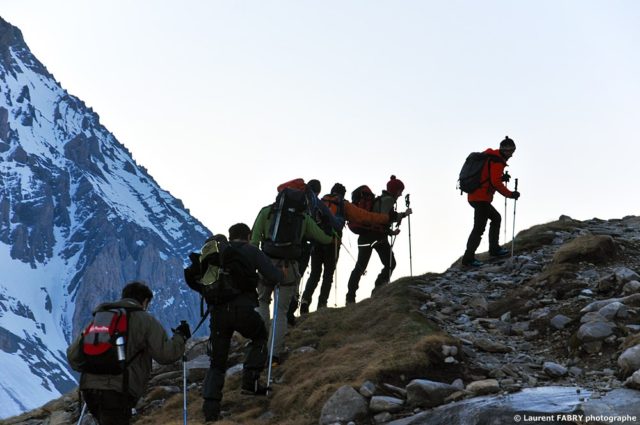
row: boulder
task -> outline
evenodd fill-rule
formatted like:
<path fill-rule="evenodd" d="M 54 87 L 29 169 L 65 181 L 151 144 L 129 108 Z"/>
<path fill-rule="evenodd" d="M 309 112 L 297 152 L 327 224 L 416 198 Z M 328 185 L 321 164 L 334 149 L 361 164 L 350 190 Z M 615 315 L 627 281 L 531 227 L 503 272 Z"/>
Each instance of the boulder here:
<path fill-rule="evenodd" d="M 470 392 L 477 395 L 483 395 L 496 393 L 500 391 L 500 385 L 496 379 L 486 379 L 472 382 L 466 386 L 466 391 Z"/>
<path fill-rule="evenodd" d="M 368 413 L 368 406 L 365 398 L 350 386 L 342 386 L 332 395 L 322 408 L 319 423 L 321 425 L 328 425 L 340 422 L 347 422 L 356 420 L 366 416 Z"/>
<path fill-rule="evenodd" d="M 553 258 L 554 263 L 575 263 L 583 261 L 591 262 L 596 264 L 605 262 L 613 258 L 617 255 L 617 248 L 614 240 L 611 236 L 605 235 L 584 235 L 576 238 L 560 247 L 556 252 Z"/>
<path fill-rule="evenodd" d="M 454 386 L 439 382 L 421 379 L 417 379 L 410 382 L 406 387 L 407 393 L 407 403 L 412 406 L 424 407 L 428 408 L 437 406 L 442 404 L 447 397 L 459 389 Z"/>
<path fill-rule="evenodd" d="M 568 369 L 560 364 L 553 362 L 544 362 L 543 366 L 543 370 L 549 377 L 556 378 L 566 376 L 568 373 Z"/>
<path fill-rule="evenodd" d="M 640 344 L 629 348 L 624 351 L 620 356 L 617 361 L 618 366 L 620 367 L 625 375 L 627 375 L 640 369 Z"/>
<path fill-rule="evenodd" d="M 606 322 L 590 322 L 582 324 L 579 329 L 577 335 L 578 339 L 583 342 L 587 342 L 596 341 L 602 340 L 609 336 L 613 334 L 614 329 L 614 325 L 610 323 Z"/>
<path fill-rule="evenodd" d="M 370 411 L 375 413 L 386 412 L 397 412 L 402 410 L 405 402 L 401 399 L 393 397 L 385 396 L 373 396 L 370 401 L 369 406 Z"/>

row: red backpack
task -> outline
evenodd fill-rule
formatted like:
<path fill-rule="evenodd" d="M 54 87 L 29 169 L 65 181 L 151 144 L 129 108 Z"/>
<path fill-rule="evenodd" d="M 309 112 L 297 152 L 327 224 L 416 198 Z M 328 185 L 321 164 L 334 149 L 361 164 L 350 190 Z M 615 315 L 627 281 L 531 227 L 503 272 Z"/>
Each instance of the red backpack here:
<path fill-rule="evenodd" d="M 107 307 L 94 313 L 93 319 L 82 334 L 81 348 L 84 359 L 82 369 L 84 373 L 117 375 L 123 373 L 128 365 L 135 356 L 130 359 L 126 359 L 126 346 L 128 338 L 128 312 L 138 310 L 129 308 L 115 307 L 111 308 Z"/>

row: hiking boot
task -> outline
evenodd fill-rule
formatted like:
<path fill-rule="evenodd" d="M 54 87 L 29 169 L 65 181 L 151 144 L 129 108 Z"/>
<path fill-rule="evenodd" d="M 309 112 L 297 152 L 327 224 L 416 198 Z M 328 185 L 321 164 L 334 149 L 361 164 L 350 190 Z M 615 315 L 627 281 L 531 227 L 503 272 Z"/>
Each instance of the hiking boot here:
<path fill-rule="evenodd" d="M 204 417 L 206 422 L 213 422 L 217 421 L 221 419 L 220 412 L 220 405 L 219 401 L 215 400 L 205 399 L 203 403 L 203 411 Z"/>
<path fill-rule="evenodd" d="M 300 311 L 301 315 L 304 314 L 308 314 L 309 312 L 309 304 L 306 300 L 302 300 L 301 304 L 300 305 Z"/>
<path fill-rule="evenodd" d="M 258 396 L 263 396 L 267 394 L 268 387 L 265 386 L 259 383 L 258 379 L 247 383 L 243 382 L 241 389 L 241 394 L 247 395 Z"/>
<path fill-rule="evenodd" d="M 479 267 L 483 265 L 484 264 L 480 261 L 474 258 L 470 260 L 462 260 L 462 265 L 466 266 L 475 267 Z"/>
<path fill-rule="evenodd" d="M 318 311 L 324 309 L 328 308 L 326 303 L 318 303 L 317 309 Z"/>
<path fill-rule="evenodd" d="M 355 295 L 347 294 L 346 298 L 345 305 L 354 304 L 355 304 Z"/>
<path fill-rule="evenodd" d="M 510 254 L 510 251 L 504 248 L 500 247 L 500 248 L 494 250 L 490 250 L 489 255 L 492 257 L 502 257 L 506 256 Z"/>

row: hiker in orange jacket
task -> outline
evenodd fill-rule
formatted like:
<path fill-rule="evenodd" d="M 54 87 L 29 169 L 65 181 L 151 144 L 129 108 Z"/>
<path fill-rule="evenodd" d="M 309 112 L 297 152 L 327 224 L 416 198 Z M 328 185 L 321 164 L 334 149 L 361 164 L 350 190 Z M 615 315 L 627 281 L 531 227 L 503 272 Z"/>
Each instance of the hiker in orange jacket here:
<path fill-rule="evenodd" d="M 483 264 L 474 257 L 486 227 L 487 220 L 490 220 L 489 235 L 489 255 L 493 257 L 500 257 L 508 255 L 509 251 L 499 246 L 499 234 L 501 223 L 501 217 L 499 213 L 491 204 L 496 191 L 508 198 L 519 199 L 520 193 L 516 191 L 510 191 L 502 182 L 508 182 L 509 175 L 503 172 L 509 158 L 511 158 L 516 149 L 514 141 L 508 137 L 501 141 L 499 150 L 488 149 L 484 152 L 489 156 L 482 170 L 481 179 L 481 185 L 475 190 L 468 194 L 468 202 L 474 209 L 474 226 L 469 236 L 465 252 L 462 259 L 462 265 L 477 267 Z"/>
<path fill-rule="evenodd" d="M 339 256 L 340 244 L 339 239 L 334 239 L 334 243 L 329 245 L 314 244 L 311 255 L 311 270 L 302 297 L 300 308 L 301 313 L 308 313 L 314 292 L 320 280 L 322 273 L 322 282 L 317 309 L 326 308 L 333 281 L 333 277 Z M 346 189 L 341 183 L 336 183 L 332 188 L 330 194 L 325 195 L 322 200 L 334 216 L 343 219 L 342 226 L 336 232 L 341 239 L 345 220 L 362 224 L 379 225 L 385 227 L 390 223 L 397 220 L 398 214 L 395 210 L 387 214 L 372 212 L 360 208 L 344 199 Z M 326 232 L 329 227 L 329 223 L 322 223 L 321 227 Z"/>

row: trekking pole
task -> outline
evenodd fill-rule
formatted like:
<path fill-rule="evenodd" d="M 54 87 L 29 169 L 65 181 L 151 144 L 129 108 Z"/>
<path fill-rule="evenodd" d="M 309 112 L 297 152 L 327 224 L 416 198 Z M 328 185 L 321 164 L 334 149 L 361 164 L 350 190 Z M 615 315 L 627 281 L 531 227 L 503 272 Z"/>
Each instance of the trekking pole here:
<path fill-rule="evenodd" d="M 516 209 L 517 199 L 514 199 L 513 218 L 512 242 L 511 258 L 512 257 L 514 256 L 515 242 L 515 227 Z M 518 187 L 518 180 L 516 177 L 515 182 L 515 187 L 514 191 L 517 191 Z"/>
<path fill-rule="evenodd" d="M 87 402 L 83 403 L 83 408 L 82 406 L 81 413 L 79 419 L 77 423 L 77 425 L 81 425 L 86 411 L 87 405 L 86 403 Z"/>
<path fill-rule="evenodd" d="M 395 243 L 395 240 L 396 236 L 392 234 L 391 236 L 390 234 L 390 239 L 389 246 L 390 244 L 389 261 L 388 266 L 389 270 L 388 277 L 388 282 L 386 283 L 390 283 L 391 279 L 392 270 L 393 252 L 393 247 Z M 397 200 L 393 207 L 393 211 L 397 210 L 396 206 L 397 204 Z M 396 229 L 400 228 L 399 227 L 399 223 L 396 223 Z"/>
<path fill-rule="evenodd" d="M 504 203 L 504 242 L 506 245 L 507 241 L 507 229 L 508 225 L 507 218 L 507 199 L 505 196 Z M 507 187 L 507 182 L 505 182 L 505 187 Z"/>
<path fill-rule="evenodd" d="M 413 276 L 412 269 L 412 250 L 411 229 L 411 215 L 409 215 L 408 218 L 408 224 L 409 244 L 410 266 L 410 276 Z M 405 195 L 405 200 L 406 208 L 409 209 L 410 207 L 410 194 Z"/>
<path fill-rule="evenodd" d="M 334 307 L 337 307 L 338 297 L 337 290 L 338 292 L 338 271 L 337 267 L 338 247 L 338 242 L 337 235 L 336 233 L 334 240 Z"/>
<path fill-rule="evenodd" d="M 271 337 L 271 342 L 269 352 L 269 360 L 267 382 L 267 395 L 271 388 L 271 383 L 272 365 L 274 349 L 275 341 L 276 325 L 276 321 L 278 312 L 279 290 L 279 285 L 276 285 L 274 289 L 274 309 L 272 322 Z"/>
<path fill-rule="evenodd" d="M 184 425 L 187 425 L 187 373 L 186 364 L 187 358 L 185 350 L 182 357 L 183 373 L 183 421 Z M 181 320 L 181 325 L 183 324 L 187 325 L 187 322 L 185 320 Z"/>

